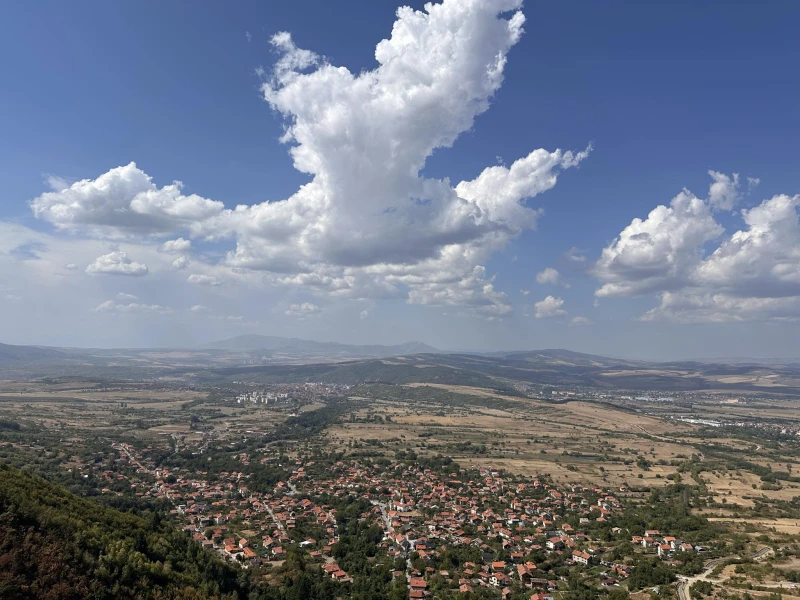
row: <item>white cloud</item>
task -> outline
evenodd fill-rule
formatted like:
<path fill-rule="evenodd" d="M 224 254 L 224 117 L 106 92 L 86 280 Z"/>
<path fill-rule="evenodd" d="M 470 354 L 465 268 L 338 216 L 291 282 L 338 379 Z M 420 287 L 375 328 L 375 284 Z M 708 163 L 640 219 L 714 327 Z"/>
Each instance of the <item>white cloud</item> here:
<path fill-rule="evenodd" d="M 186 196 L 181 193 L 182 183 L 178 181 L 159 189 L 150 178 L 132 162 L 127 165 L 115 168 L 95 179 L 78 181 L 64 189 L 43 194 L 31 201 L 31 207 L 36 217 L 49 221 L 58 229 L 73 231 L 87 231 L 91 234 L 114 238 L 127 237 L 135 234 L 144 235 L 167 234 L 184 229 L 198 234 L 208 220 L 220 214 L 224 208 L 224 204 L 193 195 Z"/>
<path fill-rule="evenodd" d="M 777 195 L 748 210 L 741 210 L 741 216 L 748 229 L 737 231 L 700 264 L 692 275 L 692 281 L 698 285 L 745 295 L 776 296 L 800 295 L 800 231 L 797 208 L 800 204 L 800 196 Z"/>
<path fill-rule="evenodd" d="M 496 289 L 482 265 L 524 231 L 534 228 L 542 212 L 525 201 L 553 187 L 560 172 L 578 165 L 590 151 L 535 150 L 508 166 L 489 166 L 472 179 L 452 185 L 449 180 L 420 176 L 427 159 L 437 148 L 448 148 L 485 111 L 502 83 L 508 53 L 523 33 L 522 0 L 445 0 L 419 11 L 400 7 L 390 36 L 375 47 L 376 68 L 355 73 L 333 65 L 314 52 L 297 48 L 288 32 L 277 33 L 271 40 L 280 57 L 260 90 L 271 108 L 286 119 L 285 136 L 295 168 L 311 179 L 287 199 L 228 209 L 220 202 L 184 192 L 180 181 L 160 188 L 134 163 L 113 169 L 94 180 L 82 180 L 32 200 L 34 214 L 62 229 L 111 238 L 161 239 L 179 234 L 194 239 L 236 242 L 222 264 L 230 273 L 263 272 L 271 284 L 309 287 L 314 293 L 353 298 L 405 297 L 411 303 L 464 306 L 491 319 L 512 313 L 506 294 Z"/>
<path fill-rule="evenodd" d="M 523 296 L 527 296 L 530 294 L 530 290 L 525 289 L 521 289 L 520 292 Z"/>
<path fill-rule="evenodd" d="M 622 231 L 614 242 L 603 250 L 601 257 L 594 266 L 593 274 L 605 284 L 595 292 L 599 297 L 638 295 L 671 288 L 683 284 L 702 258 L 700 250 L 703 244 L 719 237 L 723 232 L 723 228 L 713 217 L 708 203 L 696 197 L 687 190 L 683 190 L 671 202 L 669 207 L 661 205 L 654 209 L 645 220 L 636 218 Z"/>
<path fill-rule="evenodd" d="M 120 292 L 116 294 L 116 298 L 119 300 L 128 300 L 126 301 L 138 300 L 138 297 L 132 294 Z"/>
<path fill-rule="evenodd" d="M 78 265 L 74 263 L 68 263 L 64 265 L 64 268 L 71 271 L 76 270 L 78 269 Z"/>
<path fill-rule="evenodd" d="M 747 177 L 748 189 L 748 193 L 752 192 L 760 183 L 760 179 L 759 178 L 751 177 Z"/>
<path fill-rule="evenodd" d="M 203 274 L 190 274 L 186 281 L 189 283 L 204 286 L 218 287 L 223 285 L 223 282 L 215 277 L 209 275 Z"/>
<path fill-rule="evenodd" d="M 581 316 L 576 316 L 571 319 L 570 324 L 573 326 L 579 326 L 592 324 L 592 322 L 589 318 Z"/>
<path fill-rule="evenodd" d="M 676 292 L 663 292 L 660 296 L 660 304 L 646 313 L 640 319 L 646 321 L 664 320 L 679 323 L 762 321 L 767 320 L 781 321 L 800 320 L 800 296 L 769 298 L 771 297 L 741 297 L 723 293 L 713 293 L 694 290 L 685 290 Z"/>
<path fill-rule="evenodd" d="M 712 171 L 713 182 L 707 200 L 698 199 L 685 190 L 668 207 L 660 206 L 644 221 L 635 219 L 603 253 L 593 272 L 604 284 L 595 292 L 599 296 L 622 296 L 659 292 L 660 304 L 642 316 L 643 321 L 661 319 L 679 322 L 709 322 L 794 319 L 800 316 L 800 221 L 798 215 L 800 196 L 777 195 L 740 212 L 745 227 L 724 238 L 708 253 L 705 246 L 722 235 L 725 229 L 712 217 L 711 210 L 731 210 L 736 203 L 731 198 L 731 189 L 738 185 L 738 176 L 728 177 Z"/>
<path fill-rule="evenodd" d="M 537 283 L 541 284 L 545 284 L 558 285 L 561 281 L 560 273 L 554 268 L 548 267 L 536 275 L 536 279 Z"/>
<path fill-rule="evenodd" d="M 163 243 L 161 247 L 161 252 L 176 254 L 186 252 L 191 249 L 191 241 L 183 238 L 179 238 L 174 240 L 169 240 Z"/>
<path fill-rule="evenodd" d="M 49 174 L 44 177 L 44 180 L 46 184 L 52 191 L 59 192 L 69 187 L 72 184 L 67 179 L 53 174 Z"/>
<path fill-rule="evenodd" d="M 144 264 L 136 262 L 130 259 L 125 251 L 118 250 L 98 257 L 87 267 L 85 271 L 90 274 L 104 274 L 130 276 L 143 276 L 149 273 L 148 267 Z"/>
<path fill-rule="evenodd" d="M 97 312 L 124 313 L 151 314 L 169 314 L 173 311 L 170 308 L 158 305 L 152 305 L 136 303 L 131 303 L 125 304 L 115 303 L 112 299 L 102 303 L 94 309 Z"/>
<path fill-rule="evenodd" d="M 211 310 L 206 307 L 198 304 L 199 305 L 193 305 L 190 309 L 191 312 L 198 313 L 206 313 L 210 311 Z"/>
<path fill-rule="evenodd" d="M 534 312 L 535 318 L 552 318 L 566 315 L 566 310 L 563 310 L 564 300 L 551 295 L 534 304 Z"/>
<path fill-rule="evenodd" d="M 186 268 L 190 265 L 187 257 L 182 255 L 177 258 L 172 262 L 171 267 L 174 270 L 181 270 Z"/>
<path fill-rule="evenodd" d="M 291 304 L 289 308 L 284 312 L 288 316 L 295 317 L 299 319 L 304 319 L 321 313 L 321 308 L 313 303 L 307 302 L 299 304 Z"/>
<path fill-rule="evenodd" d="M 586 257 L 584 252 L 576 247 L 572 247 L 565 252 L 564 256 L 569 260 L 573 262 L 586 262 Z"/>
<path fill-rule="evenodd" d="M 369 312 L 366 310 L 362 310 L 359 315 L 359 317 L 361 320 L 365 319 L 369 316 Z"/>
<path fill-rule="evenodd" d="M 739 174 L 735 173 L 730 177 L 722 173 L 711 170 L 707 171 L 713 182 L 709 188 L 708 201 L 715 209 L 731 211 L 740 199 L 739 189 Z"/>

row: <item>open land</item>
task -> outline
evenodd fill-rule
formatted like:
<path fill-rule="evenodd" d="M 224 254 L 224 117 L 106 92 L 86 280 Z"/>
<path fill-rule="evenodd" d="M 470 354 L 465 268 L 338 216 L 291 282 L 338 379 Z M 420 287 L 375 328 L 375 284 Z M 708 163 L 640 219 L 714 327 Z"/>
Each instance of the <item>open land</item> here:
<path fill-rule="evenodd" d="M 488 597 L 572 599 L 577 580 L 592 596 L 641 597 L 642 591 L 675 598 L 688 594 L 726 599 L 796 595 L 792 586 L 800 572 L 800 398 L 789 391 L 796 383 L 790 373 L 698 375 L 699 369 L 616 368 L 599 360 L 560 356 L 545 366 L 510 359 L 502 370 L 496 361 L 473 356 L 461 359 L 405 357 L 362 362 L 191 370 L 143 378 L 51 377 L 0 380 L 0 462 L 43 477 L 93 501 L 145 511 L 159 510 L 203 547 L 265 585 L 280 586 L 297 575 L 297 553 L 344 595 L 369 581 L 395 597 Z M 713 382 L 702 389 L 617 388 L 594 381 L 665 378 Z M 186 360 L 184 355 L 161 353 L 157 360 Z"/>

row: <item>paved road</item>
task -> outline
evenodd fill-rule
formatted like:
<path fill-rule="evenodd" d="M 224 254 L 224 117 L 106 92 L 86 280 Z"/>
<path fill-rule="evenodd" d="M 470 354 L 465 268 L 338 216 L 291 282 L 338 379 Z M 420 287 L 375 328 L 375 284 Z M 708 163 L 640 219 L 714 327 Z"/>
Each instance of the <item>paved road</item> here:
<path fill-rule="evenodd" d="M 737 556 L 730 556 L 711 560 L 705 563 L 703 571 L 699 574 L 691 577 L 685 577 L 680 579 L 677 586 L 679 600 L 691 600 L 689 590 L 690 586 L 697 581 L 709 581 L 708 577 L 714 568 L 728 560 L 740 558 Z M 765 547 L 750 555 L 750 558 L 756 560 L 773 551 L 772 547 Z M 776 583 L 774 587 L 782 587 L 782 584 Z M 789 585 L 791 582 L 781 582 Z"/>

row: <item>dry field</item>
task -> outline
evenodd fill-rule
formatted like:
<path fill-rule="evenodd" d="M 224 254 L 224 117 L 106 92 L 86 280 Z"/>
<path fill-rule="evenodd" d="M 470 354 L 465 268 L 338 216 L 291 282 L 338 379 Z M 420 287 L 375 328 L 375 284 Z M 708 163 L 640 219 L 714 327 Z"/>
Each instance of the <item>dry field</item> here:
<path fill-rule="evenodd" d="M 784 519 L 780 518 L 774 519 L 763 519 L 753 518 L 741 519 L 725 517 L 709 517 L 709 521 L 735 525 L 737 524 L 744 525 L 753 525 L 761 530 L 774 531 L 794 536 L 800 535 L 800 519 Z"/>

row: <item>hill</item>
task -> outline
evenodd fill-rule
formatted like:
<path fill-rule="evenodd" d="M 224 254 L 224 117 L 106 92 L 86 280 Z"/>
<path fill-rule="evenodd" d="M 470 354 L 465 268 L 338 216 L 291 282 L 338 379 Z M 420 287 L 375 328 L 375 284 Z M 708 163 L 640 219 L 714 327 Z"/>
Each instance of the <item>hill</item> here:
<path fill-rule="evenodd" d="M 64 353 L 55 349 L 33 346 L 11 345 L 0 343 L 0 365 L 8 365 L 38 363 L 62 360 L 66 357 Z"/>
<path fill-rule="evenodd" d="M 227 598 L 234 600 L 247 597 L 247 591 L 237 579 L 239 570 L 224 563 L 209 551 L 204 550 L 188 536 L 152 514 L 147 518 L 118 511 L 79 497 L 38 477 L 5 465 L 0 465 L 0 597 L 43 600 L 92 599 L 186 599 Z"/>
<path fill-rule="evenodd" d="M 249 352 L 256 351 L 266 351 L 271 354 L 314 355 L 348 358 L 365 357 L 384 357 L 405 355 L 421 353 L 437 353 L 437 349 L 420 342 L 409 342 L 397 345 L 354 345 L 331 342 L 320 342 L 295 338 L 288 338 L 276 336 L 254 335 L 243 335 L 202 345 L 202 349 Z"/>

